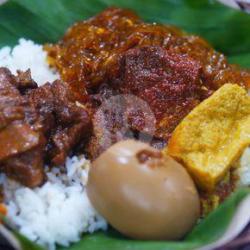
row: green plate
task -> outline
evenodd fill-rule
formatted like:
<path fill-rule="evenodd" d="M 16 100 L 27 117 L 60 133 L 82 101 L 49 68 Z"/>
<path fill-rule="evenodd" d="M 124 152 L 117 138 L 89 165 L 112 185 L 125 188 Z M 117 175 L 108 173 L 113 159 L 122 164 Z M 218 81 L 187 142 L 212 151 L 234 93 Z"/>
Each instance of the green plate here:
<path fill-rule="evenodd" d="M 15 45 L 20 37 L 28 38 L 38 43 L 56 42 L 64 33 L 69 26 L 76 21 L 85 19 L 112 5 L 122 7 L 130 8 L 136 11 L 145 21 L 173 24 L 182 28 L 187 31 L 200 35 L 205 38 L 218 50 L 226 54 L 231 62 L 236 63 L 245 67 L 250 67 L 250 16 L 237 10 L 228 8 L 212 0 L 96 0 L 11 0 L 0 7 L 0 47 L 7 45 Z M 58 249 L 81 250 L 185 250 L 198 248 L 206 244 L 213 242 L 222 236 L 227 228 L 240 202 L 250 193 L 250 189 L 240 189 L 215 211 L 197 225 L 191 233 L 181 241 L 177 242 L 159 241 L 137 241 L 128 239 L 111 229 L 107 232 L 98 232 L 91 235 L 83 235 L 81 241 L 66 248 L 58 247 Z M 16 234 L 24 250 L 41 250 L 42 248 L 32 243 L 17 233 Z"/>

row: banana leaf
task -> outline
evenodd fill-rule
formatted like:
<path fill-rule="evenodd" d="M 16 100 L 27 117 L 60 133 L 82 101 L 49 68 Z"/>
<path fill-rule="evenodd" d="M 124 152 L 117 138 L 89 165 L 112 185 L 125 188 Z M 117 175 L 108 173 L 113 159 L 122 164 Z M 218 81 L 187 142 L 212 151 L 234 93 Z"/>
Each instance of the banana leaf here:
<path fill-rule="evenodd" d="M 25 37 L 33 40 L 38 43 L 55 42 L 63 35 L 68 27 L 76 21 L 85 19 L 99 12 L 108 6 L 116 6 L 129 8 L 134 10 L 146 21 L 172 24 L 182 28 L 186 31 L 199 35 L 205 38 L 218 50 L 226 54 L 231 61 L 246 67 L 250 67 L 250 15 L 234 9 L 229 8 L 213 0 L 115 0 L 10 0 L 0 8 L 0 47 L 7 45 L 14 45 L 20 37 Z"/>

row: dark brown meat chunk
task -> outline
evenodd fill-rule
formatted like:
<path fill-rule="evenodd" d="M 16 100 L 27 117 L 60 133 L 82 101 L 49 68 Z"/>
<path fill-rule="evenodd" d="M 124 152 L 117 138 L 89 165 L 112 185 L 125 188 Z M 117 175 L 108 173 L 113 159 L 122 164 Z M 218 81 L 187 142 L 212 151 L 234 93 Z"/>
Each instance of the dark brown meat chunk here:
<path fill-rule="evenodd" d="M 153 132 L 155 137 L 167 140 L 170 136 L 174 129 L 183 118 L 201 101 L 209 96 L 214 91 L 205 87 L 200 80 L 201 74 L 201 66 L 199 62 L 193 60 L 185 55 L 181 55 L 170 52 L 160 47 L 152 46 L 148 46 L 129 50 L 119 57 L 116 63 L 111 69 L 112 70 L 109 74 L 110 87 L 114 88 L 121 94 L 133 94 L 146 102 L 152 111 L 156 119 L 156 130 Z M 144 123 L 136 123 L 137 112 L 132 116 L 135 116 L 131 125 L 136 130 L 142 131 L 145 129 L 139 125 Z M 147 119 L 147 114 L 144 119 Z"/>
<path fill-rule="evenodd" d="M 101 154 L 104 150 L 110 147 L 110 146 L 118 141 L 125 139 L 129 137 L 129 132 L 132 132 L 126 121 L 126 111 L 127 107 L 126 100 L 122 98 L 120 99 L 112 98 L 114 99 L 108 99 L 107 103 L 103 102 L 101 107 L 95 113 L 92 119 L 93 125 L 93 134 L 87 147 L 87 151 L 92 160 Z"/>
<path fill-rule="evenodd" d="M 1 141 L 0 150 L 0 166 L 1 170 L 11 177 L 30 187 L 36 186 L 42 183 L 44 175 L 42 165 L 42 149 L 44 142 L 42 134 L 36 129 L 38 124 L 36 124 L 38 115 L 35 109 L 31 107 L 25 97 L 21 95 L 18 89 L 16 80 L 6 68 L 0 68 L 0 110 L 1 124 L 0 137 Z"/>
<path fill-rule="evenodd" d="M 44 164 L 43 155 L 44 157 L 43 147 L 40 146 L 42 145 L 38 145 L 38 147 L 34 148 L 31 150 L 27 151 L 24 153 L 20 153 L 15 156 L 13 156 L 4 161 L 1 162 L 1 170 L 6 173 L 9 177 L 14 179 L 18 181 L 24 185 L 30 187 L 34 187 L 38 186 L 42 184 L 44 180 Z"/>
<path fill-rule="evenodd" d="M 59 81 L 56 81 L 52 84 L 46 84 L 39 88 L 33 90 L 28 93 L 29 100 L 35 107 L 38 112 L 43 131 L 48 141 L 46 148 L 46 155 L 50 162 L 55 165 L 59 165 L 64 163 L 66 157 L 75 146 L 83 139 L 89 136 L 91 132 L 91 121 L 87 111 L 83 106 L 77 104 L 73 92 L 69 89 L 67 85 Z"/>
<path fill-rule="evenodd" d="M 32 128 L 29 124 L 24 123 L 16 121 L 11 124 L 10 124 L 0 131 L 0 159 L 4 160 L 18 153 L 19 154 L 27 151 L 35 147 L 39 144 L 39 134 L 35 131 Z"/>
<path fill-rule="evenodd" d="M 85 108 L 80 103 L 76 104 L 73 94 L 69 89 L 67 85 L 60 84 L 59 82 L 55 82 L 53 86 L 52 90 L 54 94 L 55 104 L 55 111 L 57 123 L 57 128 L 51 136 L 52 140 L 53 149 L 51 152 L 51 159 L 52 163 L 57 164 L 62 164 L 66 157 L 75 146 L 80 142 L 85 139 L 89 137 L 92 131 L 92 123 L 89 115 Z M 64 105 L 61 104 L 64 103 Z"/>
<path fill-rule="evenodd" d="M 31 79 L 30 72 L 18 72 L 18 76 L 14 76 L 5 68 L 0 68 L 0 166 L 0 170 L 25 185 L 31 187 L 39 185 L 44 181 L 44 162 L 56 165 L 60 165 L 64 163 L 66 157 L 83 138 L 89 135 L 91 128 L 90 118 L 85 108 L 81 105 L 77 105 L 75 96 L 64 83 L 56 80 L 53 84 L 48 83 L 43 86 L 38 88 L 35 82 Z"/>

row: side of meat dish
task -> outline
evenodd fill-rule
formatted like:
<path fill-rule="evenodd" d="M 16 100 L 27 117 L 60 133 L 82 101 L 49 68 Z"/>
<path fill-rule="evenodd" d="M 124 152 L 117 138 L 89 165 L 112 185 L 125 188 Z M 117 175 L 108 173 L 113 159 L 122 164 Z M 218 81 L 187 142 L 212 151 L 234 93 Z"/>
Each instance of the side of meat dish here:
<path fill-rule="evenodd" d="M 66 157 L 77 143 L 83 139 L 83 137 L 91 131 L 91 123 L 90 118 L 86 110 L 76 105 L 73 93 L 70 92 L 66 84 L 56 80 L 53 84 L 48 83 L 41 87 L 37 87 L 36 83 L 31 79 L 30 72 L 18 72 L 18 76 L 13 76 L 7 68 L 0 68 L 0 114 L 1 120 L 0 143 L 0 160 L 1 170 L 11 177 L 19 181 L 26 186 L 33 187 L 42 184 L 44 180 L 44 164 L 49 162 L 55 165 L 59 165 L 64 163 Z"/>
<path fill-rule="evenodd" d="M 170 137 L 172 132 L 182 119 L 197 105 L 225 83 L 230 82 L 237 83 L 242 86 L 250 86 L 250 73 L 228 63 L 224 55 L 216 51 L 204 40 L 197 36 L 187 34 L 175 27 L 166 25 L 150 24 L 144 22 L 131 11 L 115 8 L 109 8 L 98 15 L 86 21 L 80 22 L 73 25 L 58 44 L 46 46 L 50 64 L 58 70 L 62 78 L 78 95 L 79 100 L 89 107 L 90 113 L 95 113 L 103 99 L 119 94 L 132 94 L 146 101 L 156 117 L 156 129 L 153 135 L 152 143 L 158 141 L 157 146 L 163 147 Z M 108 129 L 100 127 L 95 129 L 88 146 L 87 150 L 91 158 L 95 158 L 106 149 L 104 143 L 99 143 Z M 130 115 L 123 111 L 123 114 L 129 116 L 130 127 L 134 132 L 145 130 L 142 123 L 138 122 L 138 113 L 130 110 Z M 111 123 L 107 127 L 114 133 L 120 128 L 118 119 L 110 114 L 106 119 Z"/>

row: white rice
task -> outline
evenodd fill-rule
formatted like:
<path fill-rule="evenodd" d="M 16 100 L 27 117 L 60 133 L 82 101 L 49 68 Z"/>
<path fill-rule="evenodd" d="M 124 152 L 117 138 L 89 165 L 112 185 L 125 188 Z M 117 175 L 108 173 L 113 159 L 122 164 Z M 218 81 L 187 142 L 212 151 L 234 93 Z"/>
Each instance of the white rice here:
<path fill-rule="evenodd" d="M 42 45 L 36 44 L 32 41 L 21 38 L 18 44 L 12 50 L 9 46 L 3 47 L 0 51 L 0 67 L 6 67 L 10 69 L 13 74 L 16 74 L 16 70 L 20 70 L 24 71 L 30 69 L 32 73 L 32 78 L 36 81 L 39 86 L 43 85 L 47 81 L 52 82 L 60 77 L 55 71 L 50 69 L 46 61 L 46 53 L 43 49 Z"/>
<path fill-rule="evenodd" d="M 237 164 L 237 170 L 236 170 L 238 177 L 239 175 L 238 186 L 243 187 L 250 186 L 250 148 L 248 147 L 243 153 Z"/>
<path fill-rule="evenodd" d="M 7 178 L 4 174 L 0 174 L 0 182 L 4 187 L 5 197 L 5 201 L 8 211 L 7 217 L 18 229 L 21 233 L 31 240 L 51 250 L 55 249 L 56 244 L 66 246 L 73 242 L 79 241 L 82 233 L 87 232 L 92 233 L 97 230 L 107 230 L 107 223 L 94 209 L 90 203 L 86 193 L 86 184 L 90 162 L 83 157 L 74 156 L 71 158 L 67 158 L 65 165 L 58 168 L 46 169 L 48 181 L 41 187 L 33 189 L 27 188 Z M 42 50 L 42 46 L 28 40 L 20 39 L 19 44 L 12 49 L 8 47 L 0 48 L 0 66 L 7 67 L 15 74 L 17 70 L 24 70 L 31 69 L 32 78 L 41 86 L 48 81 L 52 81 L 58 78 L 57 74 L 49 68 L 46 62 L 46 53 Z"/>
<path fill-rule="evenodd" d="M 82 233 L 87 232 L 92 233 L 97 230 L 107 230 L 107 224 L 103 218 L 96 212 L 90 203 L 86 193 L 86 186 L 90 162 L 83 157 L 78 157 L 74 156 L 71 158 L 67 158 L 65 167 L 57 167 L 50 170 L 46 168 L 48 180 L 42 187 L 32 189 L 22 186 L 16 182 L 7 178 L 4 174 L 0 174 L 0 183 L 4 185 L 5 196 L 8 212 L 7 218 L 16 225 L 21 233 L 31 240 L 51 250 L 55 248 L 55 244 L 67 246 L 72 242 L 79 241 Z M 62 173 L 66 166 L 66 172 Z"/>

